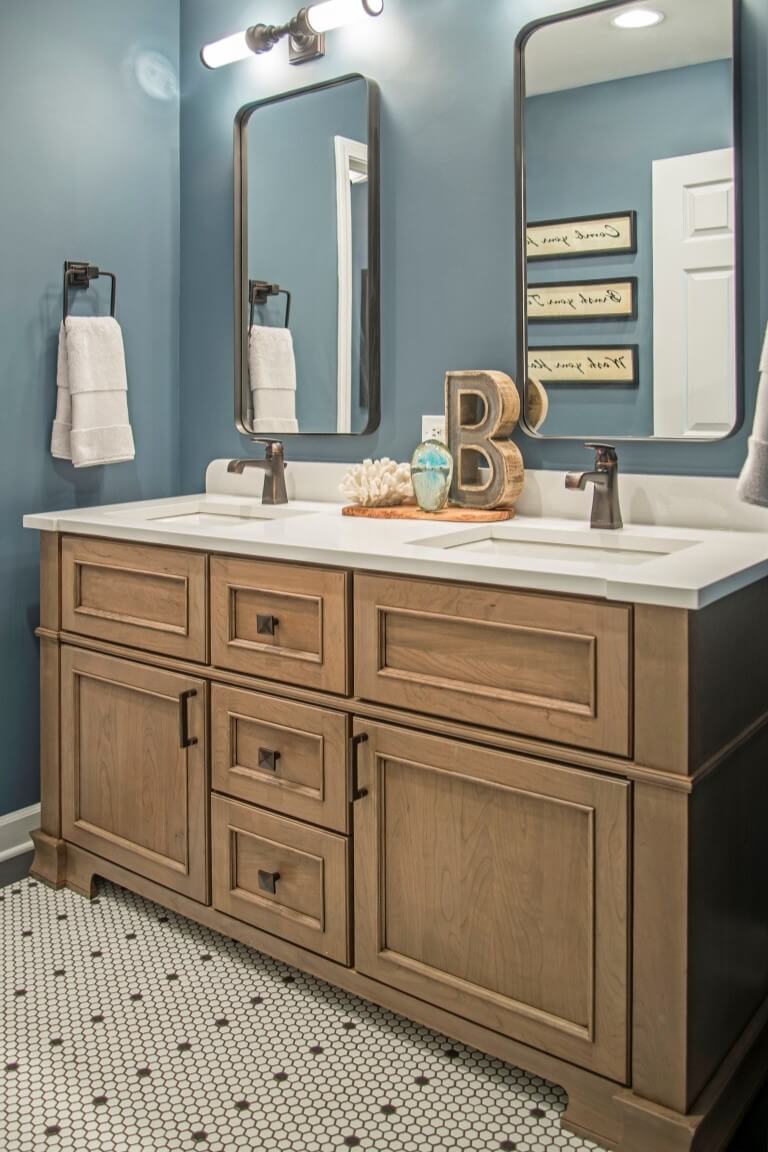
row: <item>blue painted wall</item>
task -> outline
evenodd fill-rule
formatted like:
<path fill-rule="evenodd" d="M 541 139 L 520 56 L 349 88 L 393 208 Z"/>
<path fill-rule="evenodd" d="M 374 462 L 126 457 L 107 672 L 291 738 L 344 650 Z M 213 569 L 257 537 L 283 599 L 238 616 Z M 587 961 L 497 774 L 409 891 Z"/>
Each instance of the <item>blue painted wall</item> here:
<path fill-rule="evenodd" d="M 512 43 L 527 22 L 572 7 L 570 0 L 484 0 L 481 19 L 467 19 L 467 0 L 387 0 L 382 18 L 329 34 L 326 59 L 296 69 L 288 64 L 285 49 L 212 73 L 198 63 L 200 45 L 247 25 L 254 12 L 247 0 L 184 0 L 182 34 L 182 483 L 187 491 L 199 488 L 209 459 L 249 451 L 232 424 L 232 121 L 238 107 L 252 99 L 356 70 L 372 77 L 382 88 L 382 422 L 378 433 L 366 438 L 291 440 L 288 457 L 346 460 L 384 453 L 406 458 L 418 437 L 421 413 L 440 412 L 445 369 L 494 367 L 516 374 L 513 197 L 514 196 Z M 746 378 L 751 420 L 762 330 L 768 316 L 768 7 L 765 0 L 744 0 L 744 208 L 747 236 L 744 264 Z M 633 444 L 623 449 L 623 467 L 632 471 L 735 475 L 745 458 L 746 428 L 737 437 L 716 445 Z M 581 445 L 519 437 L 529 467 L 573 467 L 589 459 Z M 288 0 L 270 0 L 268 19 L 288 19 L 296 5 Z"/>
<path fill-rule="evenodd" d="M 732 62 L 720 61 L 540 95 L 526 101 L 527 175 L 528 214 L 531 221 L 633 209 L 637 212 L 637 255 L 528 262 L 529 282 L 540 283 L 635 276 L 638 281 L 638 319 L 630 321 L 547 323 L 530 325 L 529 336 L 532 346 L 594 344 L 639 345 L 639 382 L 637 386 L 575 385 L 550 386 L 550 411 L 544 429 L 547 435 L 580 435 L 585 437 L 648 436 L 653 433 L 653 253 L 652 164 L 658 160 L 733 146 Z"/>
<path fill-rule="evenodd" d="M 38 621 L 38 536 L 20 526 L 24 512 L 146 498 L 175 491 L 178 484 L 178 100 L 173 86 L 178 67 L 179 0 L 2 0 L 0 22 L 0 322 L 0 457 L 3 480 L 0 504 L 0 694 L 2 702 L 3 761 L 0 770 L 0 814 L 34 803 L 38 797 L 38 644 L 32 632 Z M 89 259 L 118 274 L 118 317 L 123 327 L 129 378 L 129 405 L 137 447 L 135 462 L 78 471 L 49 455 L 50 430 L 55 406 L 55 356 L 61 305 L 61 270 L 64 259 Z"/>
<path fill-rule="evenodd" d="M 257 108 L 247 123 L 249 277 L 277 282 L 291 290 L 291 318 L 297 377 L 296 415 L 301 432 L 329 432 L 337 427 L 338 328 L 336 182 L 334 136 L 342 136 L 363 142 L 367 140 L 367 85 L 361 80 Z M 286 299 L 280 295 L 256 311 L 256 323 L 283 324 Z M 357 413 L 356 427 L 364 427 Z"/>

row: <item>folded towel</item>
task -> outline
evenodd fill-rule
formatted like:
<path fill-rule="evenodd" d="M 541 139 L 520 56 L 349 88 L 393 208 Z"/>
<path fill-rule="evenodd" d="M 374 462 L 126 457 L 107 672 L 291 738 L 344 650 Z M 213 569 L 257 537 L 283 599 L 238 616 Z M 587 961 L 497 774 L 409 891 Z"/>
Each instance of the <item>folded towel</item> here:
<path fill-rule="evenodd" d="M 253 404 L 253 432 L 275 434 L 295 433 L 299 431 L 295 413 L 296 369 L 291 329 L 253 325 L 249 332 L 248 353 L 250 385 Z"/>
<path fill-rule="evenodd" d="M 745 502 L 768 507 L 768 327 L 766 333 L 760 364 L 760 376 L 756 409 L 752 436 L 748 443 L 748 456 L 740 477 L 737 489 L 739 497 Z"/>
<path fill-rule="evenodd" d="M 70 459 L 76 468 L 133 460 L 135 451 L 127 404 L 127 384 L 122 334 L 118 324 L 113 317 L 67 317 L 60 330 L 57 370 L 57 408 L 51 438 L 51 453 L 57 458 Z"/>

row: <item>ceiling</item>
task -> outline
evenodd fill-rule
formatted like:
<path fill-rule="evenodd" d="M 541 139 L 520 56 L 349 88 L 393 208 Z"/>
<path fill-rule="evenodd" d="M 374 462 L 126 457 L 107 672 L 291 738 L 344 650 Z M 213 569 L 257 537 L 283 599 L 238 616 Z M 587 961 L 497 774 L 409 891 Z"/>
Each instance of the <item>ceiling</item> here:
<path fill-rule="evenodd" d="M 645 0 L 641 3 L 635 2 L 618 5 L 612 10 L 589 14 L 551 24 L 533 34 L 525 50 L 526 92 L 530 96 L 726 58 L 732 56 L 732 0 Z M 640 30 L 621 30 L 611 22 L 619 10 L 649 6 L 665 14 L 664 22 L 652 28 Z"/>

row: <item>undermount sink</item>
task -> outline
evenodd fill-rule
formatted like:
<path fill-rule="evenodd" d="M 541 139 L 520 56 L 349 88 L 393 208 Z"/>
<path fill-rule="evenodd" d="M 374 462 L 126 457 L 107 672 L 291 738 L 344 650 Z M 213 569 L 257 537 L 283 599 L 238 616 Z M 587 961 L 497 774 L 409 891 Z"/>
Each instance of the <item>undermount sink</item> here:
<path fill-rule="evenodd" d="M 248 528 L 258 521 L 273 521 L 311 514 L 304 509 L 289 505 L 264 505 L 254 500 L 237 500 L 229 501 L 203 497 L 196 501 L 180 501 L 146 507 L 138 515 L 136 511 L 122 513 L 124 517 L 147 524 L 152 523 L 171 529 L 191 529 L 208 527 L 235 531 Z"/>
<path fill-rule="evenodd" d="M 517 559 L 547 562 L 568 562 L 585 566 L 624 565 L 628 566 L 639 565 L 673 554 L 696 545 L 697 539 L 680 539 L 663 536 L 642 535 L 577 528 L 571 529 L 537 529 L 505 524 L 480 525 L 465 531 L 439 535 L 412 542 L 422 547 L 453 551 L 458 553 L 513 561 Z"/>

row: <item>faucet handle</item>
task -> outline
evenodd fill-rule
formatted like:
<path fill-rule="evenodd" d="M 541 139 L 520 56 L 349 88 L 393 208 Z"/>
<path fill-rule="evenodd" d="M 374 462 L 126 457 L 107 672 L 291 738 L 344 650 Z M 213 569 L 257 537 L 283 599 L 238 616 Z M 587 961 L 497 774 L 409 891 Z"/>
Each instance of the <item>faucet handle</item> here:
<path fill-rule="evenodd" d="M 618 454 L 615 446 L 606 443 L 588 442 L 584 446 L 595 451 L 595 460 L 596 466 L 604 465 L 616 465 L 618 462 Z"/>
<path fill-rule="evenodd" d="M 284 446 L 282 441 L 273 438 L 261 437 L 254 437 L 255 442 L 265 445 L 265 454 L 267 459 L 271 459 L 273 454 L 280 456 L 284 454 Z"/>

